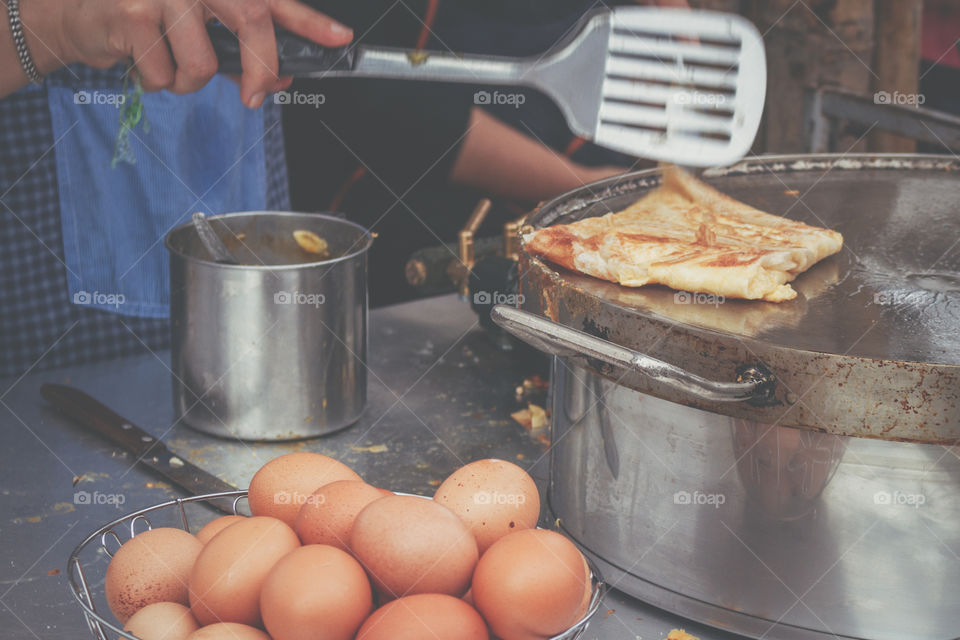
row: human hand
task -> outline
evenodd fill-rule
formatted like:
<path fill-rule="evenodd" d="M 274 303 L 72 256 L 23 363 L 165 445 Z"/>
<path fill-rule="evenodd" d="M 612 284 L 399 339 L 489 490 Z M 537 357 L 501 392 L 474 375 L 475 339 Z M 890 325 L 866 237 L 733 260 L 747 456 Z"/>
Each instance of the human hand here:
<path fill-rule="evenodd" d="M 324 46 L 335 47 L 349 43 L 353 35 L 351 29 L 295 0 L 26 0 L 23 7 L 32 4 L 38 22 L 42 4 L 55 15 L 52 38 L 44 41 L 64 64 L 78 62 L 100 68 L 107 68 L 124 59 L 132 59 L 146 91 L 166 89 L 175 93 L 188 93 L 201 89 L 217 72 L 217 60 L 206 31 L 206 24 L 213 19 L 219 20 L 236 33 L 241 43 L 241 99 L 248 107 L 259 108 L 268 92 L 284 89 L 290 79 L 278 77 L 278 61 L 274 23 Z"/>

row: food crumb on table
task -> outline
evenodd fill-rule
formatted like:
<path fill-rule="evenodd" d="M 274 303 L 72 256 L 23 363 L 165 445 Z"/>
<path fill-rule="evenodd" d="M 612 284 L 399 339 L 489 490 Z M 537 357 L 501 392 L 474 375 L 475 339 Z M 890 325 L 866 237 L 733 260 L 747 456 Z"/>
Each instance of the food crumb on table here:
<path fill-rule="evenodd" d="M 389 451 L 388 447 L 383 444 L 378 444 L 376 445 L 365 446 L 361 446 L 355 445 L 351 446 L 352 451 L 357 452 L 380 453 Z"/>

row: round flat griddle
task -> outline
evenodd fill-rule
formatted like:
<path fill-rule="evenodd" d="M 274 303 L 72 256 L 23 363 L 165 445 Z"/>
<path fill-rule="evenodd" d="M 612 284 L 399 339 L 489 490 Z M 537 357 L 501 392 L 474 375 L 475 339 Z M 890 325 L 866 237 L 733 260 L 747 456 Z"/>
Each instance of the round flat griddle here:
<path fill-rule="evenodd" d="M 738 367 L 758 363 L 769 367 L 778 378 L 777 404 L 765 407 L 707 402 L 680 396 L 640 377 L 627 375 L 617 381 L 660 397 L 739 417 L 842 434 L 931 442 L 954 442 L 960 434 L 960 160 L 947 156 L 893 155 L 765 156 L 702 174 L 701 179 L 727 194 L 764 211 L 841 232 L 845 241 L 841 252 L 818 263 L 792 283 L 798 298 L 782 303 L 683 296 L 663 285 L 629 288 L 571 272 L 523 254 L 521 269 L 525 306 L 562 323 L 672 363 L 714 380 L 732 380 Z M 536 228 L 622 210 L 659 183 L 659 170 L 634 173 L 586 186 L 541 206 L 526 222 Z"/>

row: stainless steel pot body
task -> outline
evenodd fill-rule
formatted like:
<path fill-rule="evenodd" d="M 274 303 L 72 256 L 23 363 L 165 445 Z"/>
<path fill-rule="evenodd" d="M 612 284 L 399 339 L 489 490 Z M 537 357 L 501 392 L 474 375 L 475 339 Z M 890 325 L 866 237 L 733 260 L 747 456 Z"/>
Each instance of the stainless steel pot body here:
<path fill-rule="evenodd" d="M 568 533 L 593 555 L 613 586 L 666 609 L 739 634 L 774 640 L 833 638 L 892 640 L 960 637 L 960 446 L 960 258 L 956 204 L 960 163 L 954 156 L 848 155 L 762 156 L 700 176 L 724 193 L 766 211 L 842 231 L 845 250 L 820 262 L 793 282 L 798 298 L 779 304 L 734 299 L 704 304 L 665 287 L 628 288 L 566 271 L 530 254 L 521 236 L 519 289 L 525 310 L 495 308 L 491 315 L 501 327 L 554 356 L 550 505 Z M 660 183 L 660 173 L 652 169 L 591 184 L 544 204 L 526 218 L 528 230 L 621 211 Z"/>
<path fill-rule="evenodd" d="M 346 427 L 357 420 L 366 404 L 367 298 L 367 252 L 372 238 L 363 228 L 334 216 L 277 212 L 248 212 L 209 218 L 211 224 L 243 264 L 228 265 L 212 262 L 191 225 L 172 230 L 165 241 L 170 252 L 173 395 L 177 419 L 200 431 L 219 436 L 255 440 L 287 440 L 321 435 Z M 299 229 L 312 231 L 327 241 L 333 259 L 319 261 L 299 249 L 291 233 Z"/>
<path fill-rule="evenodd" d="M 552 384 L 552 452 L 549 501 L 564 530 L 595 558 L 612 586 L 670 611 L 737 633 L 776 640 L 846 637 L 891 640 L 910 638 L 954 639 L 960 630 L 956 591 L 960 584 L 960 448 L 849 437 L 758 423 L 689 407 L 639 392 L 586 369 L 570 358 L 554 357 Z"/>

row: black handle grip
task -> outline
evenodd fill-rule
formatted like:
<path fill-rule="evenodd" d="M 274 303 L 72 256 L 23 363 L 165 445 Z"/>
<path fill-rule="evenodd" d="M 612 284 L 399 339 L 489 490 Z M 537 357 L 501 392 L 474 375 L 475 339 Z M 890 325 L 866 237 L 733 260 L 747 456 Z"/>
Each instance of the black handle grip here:
<path fill-rule="evenodd" d="M 163 443 L 113 411 L 89 395 L 71 386 L 56 384 L 43 384 L 40 391 L 43 397 L 64 414 L 116 444 L 139 458 L 149 452 L 156 454 L 167 450 Z"/>
<path fill-rule="evenodd" d="M 348 71 L 353 68 L 354 52 L 350 47 L 327 48 L 283 29 L 276 29 L 280 76 L 299 76 L 312 73 L 328 71 Z M 238 75 L 242 72 L 241 66 L 240 45 L 237 36 L 221 23 L 214 23 L 208 26 L 208 33 L 218 59 L 218 71 L 225 74 Z"/>

